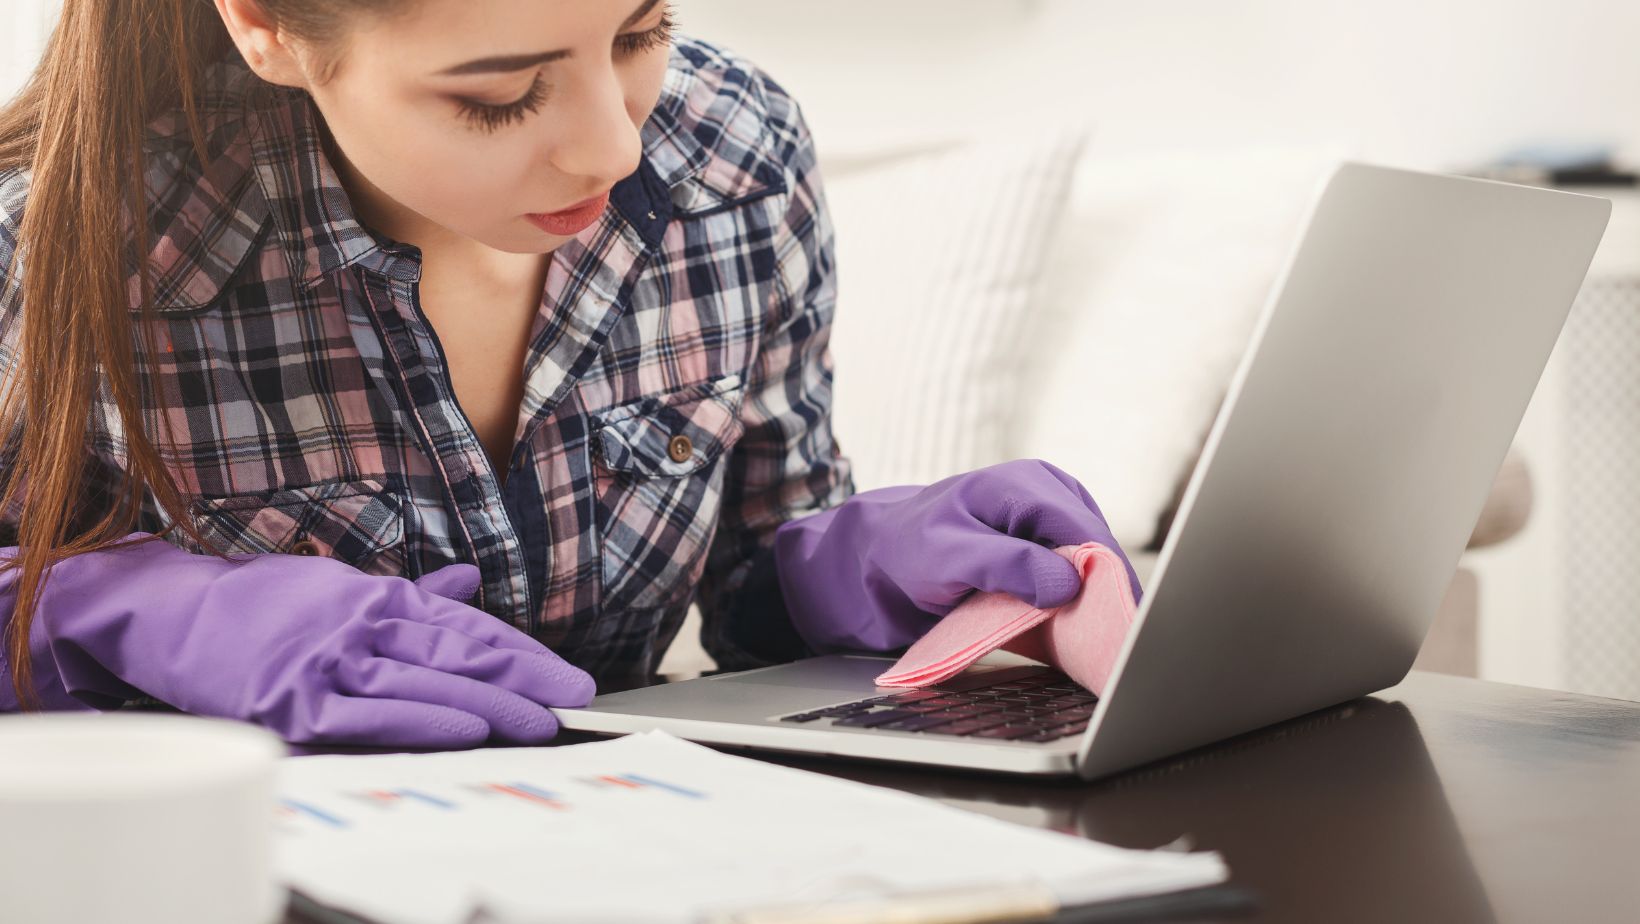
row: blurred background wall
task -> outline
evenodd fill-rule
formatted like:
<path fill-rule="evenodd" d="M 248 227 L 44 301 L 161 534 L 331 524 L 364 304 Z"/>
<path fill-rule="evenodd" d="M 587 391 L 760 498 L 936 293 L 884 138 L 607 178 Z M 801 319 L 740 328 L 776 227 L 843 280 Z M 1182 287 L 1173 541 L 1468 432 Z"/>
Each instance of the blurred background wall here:
<path fill-rule="evenodd" d="M 809 108 L 822 144 L 829 129 L 852 139 L 871 127 L 887 138 L 928 131 L 933 123 L 1012 112 L 1035 114 L 1074 111 L 1093 116 L 1102 144 L 1138 148 L 1193 143 L 1353 141 L 1365 158 L 1429 167 L 1473 162 L 1526 139 L 1571 137 L 1608 139 L 1630 147 L 1640 140 L 1640 4 L 1613 0 L 1154 0 L 1142 3 L 1089 0 L 833 0 L 818 4 L 765 3 L 754 0 L 682 0 L 678 7 L 684 29 L 745 51 L 790 85 Z M 897 78 L 897 84 L 864 91 L 861 78 Z"/>
<path fill-rule="evenodd" d="M 801 96 L 821 135 L 858 136 L 869 127 L 885 138 L 915 136 L 952 120 L 996 115 L 999 107 L 1020 112 L 1080 111 L 1095 116 L 1103 143 L 1139 147 L 1196 142 L 1355 140 L 1363 156 L 1411 165 L 1467 163 L 1527 138 L 1602 137 L 1634 148 L 1640 141 L 1640 4 L 1618 0 L 1151 0 L 827 0 L 823 3 L 775 3 L 756 0 L 676 0 L 683 29 L 750 53 Z M 0 31 L 0 95 L 9 95 L 31 68 L 57 0 L 5 0 L 5 28 Z M 885 74 L 897 79 L 890 87 L 873 82 Z"/>
<path fill-rule="evenodd" d="M 10 97 L 33 69 L 59 2 L 55 0 L 5 0 L 5 27 L 0 29 L 0 97 Z"/>

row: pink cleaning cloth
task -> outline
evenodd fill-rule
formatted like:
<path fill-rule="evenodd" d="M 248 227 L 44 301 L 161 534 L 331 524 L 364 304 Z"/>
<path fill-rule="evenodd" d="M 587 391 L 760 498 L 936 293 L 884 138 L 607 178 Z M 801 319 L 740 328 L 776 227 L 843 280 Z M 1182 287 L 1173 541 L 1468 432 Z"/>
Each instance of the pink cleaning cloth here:
<path fill-rule="evenodd" d="M 876 685 L 887 687 L 913 687 L 931 685 L 950 678 L 997 647 L 1054 665 L 1093 693 L 1102 695 L 1136 612 L 1134 593 L 1125 567 L 1118 554 L 1103 544 L 1091 542 L 1076 546 L 1061 546 L 1054 551 L 1070 560 L 1084 578 L 1076 598 L 1057 608 L 1037 609 L 1005 593 L 974 594 L 949 613 L 907 650 L 891 669 L 875 678 Z"/>

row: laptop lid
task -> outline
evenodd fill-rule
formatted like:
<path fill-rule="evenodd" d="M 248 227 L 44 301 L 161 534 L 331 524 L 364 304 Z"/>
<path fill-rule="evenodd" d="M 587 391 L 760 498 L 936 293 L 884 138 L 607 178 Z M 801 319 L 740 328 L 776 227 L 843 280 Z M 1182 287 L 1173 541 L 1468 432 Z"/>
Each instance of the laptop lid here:
<path fill-rule="evenodd" d="M 1082 739 L 1077 772 L 1089 779 L 1392 686 L 1409 671 L 1587 270 L 1611 212 L 1608 200 L 1535 188 L 1346 163 L 1327 179 L 1304 233 L 1251 338 L 1193 473 L 1110 685 Z"/>

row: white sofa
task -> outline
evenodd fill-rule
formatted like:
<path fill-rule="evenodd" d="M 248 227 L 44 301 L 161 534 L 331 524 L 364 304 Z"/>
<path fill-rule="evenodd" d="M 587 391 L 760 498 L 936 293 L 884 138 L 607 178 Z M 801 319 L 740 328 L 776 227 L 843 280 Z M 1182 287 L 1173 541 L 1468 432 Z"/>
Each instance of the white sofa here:
<path fill-rule="evenodd" d="M 1331 147 L 1180 151 L 1142 156 L 1108 155 L 1095 143 L 1075 144 L 1058 129 L 1034 138 L 962 141 L 824 167 L 838 242 L 839 296 L 833 346 L 836 375 L 836 431 L 842 449 L 855 460 L 858 489 L 928 481 L 1008 458 L 1041 457 L 1073 473 L 1099 502 L 1145 583 L 1180 492 L 1267 294 L 1300 230 L 1313 191 L 1340 154 Z M 1479 594 L 1473 571 L 1459 568 L 1418 666 L 1472 676 L 1476 674 Z M 1532 493 L 1523 460 L 1511 454 L 1470 544 L 1501 543 L 1522 528 Z M 960 200 L 1022 181 L 1043 207 L 998 219 L 998 207 L 971 207 Z M 663 663 L 661 672 L 677 676 L 709 667 L 691 619 Z M 1005 226 L 1007 232 L 985 243 L 986 231 L 961 228 L 964 222 Z M 1019 237 L 1036 248 L 1036 259 L 1022 259 L 1006 245 Z M 1064 186 L 1043 189 L 1037 179 L 1059 169 Z M 1019 229 L 1031 220 L 1041 225 L 1034 236 Z M 989 300 L 967 289 L 992 286 Z"/>

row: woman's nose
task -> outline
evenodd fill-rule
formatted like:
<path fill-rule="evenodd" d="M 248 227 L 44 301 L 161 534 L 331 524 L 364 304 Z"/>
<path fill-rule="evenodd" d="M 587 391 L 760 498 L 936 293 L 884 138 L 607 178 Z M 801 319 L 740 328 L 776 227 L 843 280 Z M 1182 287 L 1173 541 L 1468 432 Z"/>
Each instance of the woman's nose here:
<path fill-rule="evenodd" d="M 565 122 L 553 128 L 554 141 L 549 156 L 552 166 L 565 174 L 594 178 L 604 186 L 610 186 L 637 170 L 641 152 L 640 132 L 628 110 L 624 89 L 616 74 L 607 70 L 602 73 L 586 76 L 582 92 L 576 94 L 570 108 L 562 111 Z"/>

